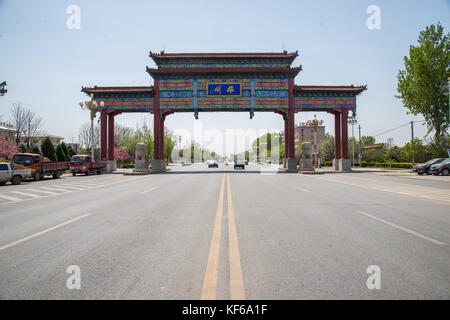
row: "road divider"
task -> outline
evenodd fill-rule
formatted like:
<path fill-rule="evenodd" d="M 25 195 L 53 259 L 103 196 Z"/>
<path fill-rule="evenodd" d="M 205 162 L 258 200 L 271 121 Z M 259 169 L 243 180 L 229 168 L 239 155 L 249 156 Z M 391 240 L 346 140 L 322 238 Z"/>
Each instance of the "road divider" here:
<path fill-rule="evenodd" d="M 216 299 L 217 282 L 219 259 L 220 243 L 222 215 L 223 211 L 224 199 L 225 175 L 224 173 L 222 180 L 219 196 L 218 204 L 216 212 L 216 216 L 212 235 L 210 245 L 209 255 L 205 274 L 201 298 L 203 300 L 212 300 Z"/>
<path fill-rule="evenodd" d="M 228 226 L 229 248 L 229 258 L 230 280 L 230 296 L 232 300 L 245 300 L 245 291 L 242 270 L 241 266 L 237 232 L 236 229 L 234 213 L 232 202 L 231 188 L 230 183 L 229 175 L 227 174 L 227 196 L 228 218 Z"/>

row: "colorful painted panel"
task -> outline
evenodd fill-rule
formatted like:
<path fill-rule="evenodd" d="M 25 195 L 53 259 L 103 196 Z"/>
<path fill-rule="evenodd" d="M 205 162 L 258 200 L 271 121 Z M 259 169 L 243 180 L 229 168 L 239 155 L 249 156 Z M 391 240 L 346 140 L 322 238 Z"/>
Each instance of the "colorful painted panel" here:
<path fill-rule="evenodd" d="M 166 91 L 175 91 L 192 90 L 193 80 L 189 79 L 172 79 L 168 80 L 161 80 L 159 81 L 160 85 L 159 84 L 160 90 L 161 92 Z"/>
<path fill-rule="evenodd" d="M 108 98 L 96 99 L 97 102 L 100 110 L 105 110 L 132 111 L 135 110 L 151 110 L 153 107 L 153 98 L 149 97 L 145 97 L 143 98 Z M 104 106 L 100 108 L 100 101 L 104 101 Z"/>
<path fill-rule="evenodd" d="M 241 68 L 245 67 L 252 68 L 258 67 L 262 68 L 277 67 L 287 67 L 290 65 L 287 63 L 208 63 L 190 63 L 186 64 L 180 63 L 179 64 L 173 63 L 164 63 L 159 66 L 167 68 Z"/>
<path fill-rule="evenodd" d="M 295 108 L 302 109 L 324 109 L 345 108 L 354 108 L 356 105 L 355 97 L 296 97 L 295 102 Z"/>

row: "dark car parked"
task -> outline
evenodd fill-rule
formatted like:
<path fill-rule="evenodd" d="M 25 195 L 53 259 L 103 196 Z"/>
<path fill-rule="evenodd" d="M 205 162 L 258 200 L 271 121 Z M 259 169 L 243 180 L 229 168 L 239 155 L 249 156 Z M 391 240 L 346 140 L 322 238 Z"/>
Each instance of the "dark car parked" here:
<path fill-rule="evenodd" d="M 432 159 L 423 164 L 416 166 L 413 169 L 413 171 L 418 173 L 420 175 L 427 174 L 431 174 L 431 172 L 429 170 L 432 165 L 434 165 L 442 163 L 447 158 L 434 158 L 436 159 Z"/>
<path fill-rule="evenodd" d="M 439 164 L 435 164 L 431 166 L 429 170 L 432 174 L 437 175 L 441 174 L 444 176 L 448 176 L 450 173 L 450 159 L 445 159 L 444 161 Z"/>

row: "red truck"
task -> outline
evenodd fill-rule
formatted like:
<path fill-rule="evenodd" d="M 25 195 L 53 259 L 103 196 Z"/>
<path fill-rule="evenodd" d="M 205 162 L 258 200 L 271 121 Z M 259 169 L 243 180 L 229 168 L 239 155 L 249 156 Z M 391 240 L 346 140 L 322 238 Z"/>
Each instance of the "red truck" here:
<path fill-rule="evenodd" d="M 12 162 L 28 168 L 32 170 L 32 177 L 37 181 L 42 179 L 46 176 L 53 176 L 54 179 L 59 179 L 63 171 L 70 169 L 69 168 L 69 162 L 63 162 L 49 161 L 40 154 L 28 153 L 18 153 L 13 155 Z"/>
<path fill-rule="evenodd" d="M 93 173 L 101 174 L 102 172 L 106 167 L 107 166 L 105 162 L 93 162 L 92 160 L 92 156 L 90 155 L 73 155 L 70 161 L 70 170 L 74 176 L 78 173 L 83 173 L 86 175 Z"/>

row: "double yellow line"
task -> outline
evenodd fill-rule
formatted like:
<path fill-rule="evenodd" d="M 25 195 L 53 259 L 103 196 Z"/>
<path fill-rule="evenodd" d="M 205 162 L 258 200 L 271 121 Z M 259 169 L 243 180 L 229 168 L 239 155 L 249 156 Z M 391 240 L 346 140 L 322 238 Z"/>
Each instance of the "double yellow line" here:
<path fill-rule="evenodd" d="M 227 185 L 227 199 L 228 221 L 229 258 L 230 286 L 230 296 L 232 300 L 245 300 L 245 291 L 241 266 L 238 241 L 233 209 L 229 174 L 225 173 L 222 180 L 215 221 L 211 240 L 208 260 L 205 274 L 201 300 L 212 300 L 216 299 L 217 281 L 219 262 L 220 243 L 222 224 L 221 225 L 224 202 L 225 181 Z"/>

